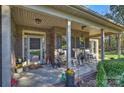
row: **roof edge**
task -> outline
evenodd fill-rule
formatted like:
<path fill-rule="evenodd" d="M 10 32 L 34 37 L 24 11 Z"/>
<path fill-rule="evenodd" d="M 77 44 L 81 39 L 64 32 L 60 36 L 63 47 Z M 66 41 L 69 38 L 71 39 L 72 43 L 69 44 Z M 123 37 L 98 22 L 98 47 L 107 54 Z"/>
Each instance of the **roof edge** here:
<path fill-rule="evenodd" d="M 123 29 L 124 29 L 124 26 L 121 24 L 114 21 L 115 20 L 108 19 L 105 17 L 90 9 L 85 7 L 85 6 L 78 5 L 80 6 L 74 5 L 70 5 L 70 6 L 79 10 L 87 13 L 97 17 L 112 24 L 120 27 Z"/>

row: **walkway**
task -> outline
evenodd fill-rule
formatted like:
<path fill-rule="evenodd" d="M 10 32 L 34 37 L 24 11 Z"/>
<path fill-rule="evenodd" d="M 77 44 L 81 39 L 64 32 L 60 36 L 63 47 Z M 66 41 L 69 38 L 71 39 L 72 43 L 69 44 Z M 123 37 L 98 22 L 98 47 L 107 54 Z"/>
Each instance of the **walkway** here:
<path fill-rule="evenodd" d="M 34 70 L 31 70 L 27 72 L 24 72 L 20 75 L 22 76 L 18 79 L 19 81 L 19 82 L 17 86 L 20 87 L 52 87 L 58 83 L 59 83 L 61 82 L 60 77 L 61 77 L 61 73 L 65 71 L 66 69 L 65 67 L 54 69 L 49 66 L 43 66 L 45 67 Z M 75 76 L 78 77 L 79 75 L 82 76 L 82 75 L 92 71 L 93 70 L 95 70 L 95 65 L 91 64 L 90 65 L 86 64 L 83 66 L 81 66 L 77 68 L 78 67 L 74 67 L 75 72 L 76 72 Z M 16 76 L 17 78 L 17 75 Z"/>

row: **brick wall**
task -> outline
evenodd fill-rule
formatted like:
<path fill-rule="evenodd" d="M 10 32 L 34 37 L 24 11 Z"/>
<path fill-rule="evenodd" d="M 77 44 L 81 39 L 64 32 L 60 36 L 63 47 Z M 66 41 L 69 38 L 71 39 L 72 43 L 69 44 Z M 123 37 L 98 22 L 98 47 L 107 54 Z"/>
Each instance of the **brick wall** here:
<path fill-rule="evenodd" d="M 16 25 L 13 19 L 10 21 L 12 21 L 11 24 L 12 22 L 11 27 L 11 55 L 12 53 L 11 57 L 11 61 L 12 67 L 15 67 L 16 63 L 16 59 L 15 52 L 16 52 L 15 48 L 15 44 L 16 36 L 15 38 L 16 30 Z"/>
<path fill-rule="evenodd" d="M 16 28 L 15 37 L 16 41 L 15 39 L 15 50 L 16 52 L 15 51 L 16 55 L 16 59 L 18 57 L 22 58 L 22 28 L 18 26 Z"/>
<path fill-rule="evenodd" d="M 54 29 L 55 28 L 51 29 L 50 30 L 46 32 L 46 54 L 47 58 L 49 58 L 51 62 L 54 62 L 54 54 L 55 44 L 54 40 L 55 42 L 55 33 Z"/>

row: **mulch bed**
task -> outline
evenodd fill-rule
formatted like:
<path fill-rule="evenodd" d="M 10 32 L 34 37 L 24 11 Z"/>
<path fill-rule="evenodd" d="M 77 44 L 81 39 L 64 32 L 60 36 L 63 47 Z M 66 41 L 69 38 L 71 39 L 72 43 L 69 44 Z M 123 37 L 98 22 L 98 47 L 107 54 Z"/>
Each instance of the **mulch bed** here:
<path fill-rule="evenodd" d="M 116 81 L 115 79 L 108 79 L 108 83 L 110 87 L 119 87 L 119 86 Z"/>
<path fill-rule="evenodd" d="M 80 87 L 96 87 L 96 71 L 92 71 L 88 73 L 86 73 L 86 74 L 82 76 L 82 81 L 80 83 Z"/>
<path fill-rule="evenodd" d="M 83 81 L 82 80 L 82 84 L 81 82 L 80 87 L 96 87 L 96 80 L 94 79 L 95 80 Z"/>

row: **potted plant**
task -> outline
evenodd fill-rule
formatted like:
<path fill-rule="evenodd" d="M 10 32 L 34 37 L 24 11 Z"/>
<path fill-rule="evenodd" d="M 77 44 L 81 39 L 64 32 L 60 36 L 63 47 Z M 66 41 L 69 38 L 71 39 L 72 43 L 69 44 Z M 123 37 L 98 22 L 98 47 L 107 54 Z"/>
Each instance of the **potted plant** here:
<path fill-rule="evenodd" d="M 17 73 L 21 73 L 23 70 L 22 59 L 20 58 L 18 58 L 16 63 L 16 67 L 15 68 Z"/>
<path fill-rule="evenodd" d="M 75 77 L 74 78 L 75 74 L 73 70 L 73 69 L 68 68 L 66 71 L 66 86 L 69 87 L 74 87 L 74 83 Z"/>
<path fill-rule="evenodd" d="M 21 73 L 23 71 L 23 67 L 22 64 L 16 64 L 16 71 L 17 73 Z"/>

